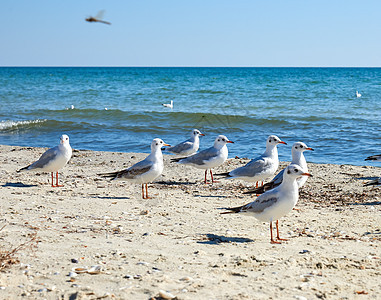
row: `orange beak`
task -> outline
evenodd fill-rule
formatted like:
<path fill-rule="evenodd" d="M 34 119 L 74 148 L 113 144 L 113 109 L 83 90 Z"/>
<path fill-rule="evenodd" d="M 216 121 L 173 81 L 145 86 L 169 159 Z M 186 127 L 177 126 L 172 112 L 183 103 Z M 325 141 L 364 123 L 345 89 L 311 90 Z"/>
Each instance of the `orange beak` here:
<path fill-rule="evenodd" d="M 198 134 L 201 136 L 205 136 L 206 135 L 202 133 Z"/>
<path fill-rule="evenodd" d="M 287 143 L 283 141 L 280 141 L 279 144 L 283 144 L 287 145 Z"/>
<path fill-rule="evenodd" d="M 305 149 L 308 150 L 314 151 L 314 149 L 309 147 Z"/>
<path fill-rule="evenodd" d="M 171 146 L 171 145 L 164 143 L 163 146 Z"/>
<path fill-rule="evenodd" d="M 235 143 L 232 141 L 227 141 L 227 143 Z"/>
<path fill-rule="evenodd" d="M 302 173 L 301 175 L 310 177 L 314 177 L 309 173 Z"/>

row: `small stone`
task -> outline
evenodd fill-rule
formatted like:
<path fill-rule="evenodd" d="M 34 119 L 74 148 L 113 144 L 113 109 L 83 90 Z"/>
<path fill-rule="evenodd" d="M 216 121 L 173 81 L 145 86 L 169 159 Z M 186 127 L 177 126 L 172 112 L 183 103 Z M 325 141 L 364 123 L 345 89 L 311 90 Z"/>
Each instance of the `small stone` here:
<path fill-rule="evenodd" d="M 76 259 L 72 258 L 71 261 L 73 263 L 77 263 L 80 262 Z"/>

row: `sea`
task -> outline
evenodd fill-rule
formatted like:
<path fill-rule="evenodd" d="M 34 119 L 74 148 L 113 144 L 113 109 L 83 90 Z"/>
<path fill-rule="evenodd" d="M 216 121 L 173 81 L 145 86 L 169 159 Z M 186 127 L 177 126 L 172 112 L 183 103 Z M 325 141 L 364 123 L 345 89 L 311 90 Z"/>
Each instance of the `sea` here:
<path fill-rule="evenodd" d="M 62 134 L 69 134 L 71 146 L 75 149 L 149 153 L 152 139 L 158 137 L 173 145 L 188 138 L 192 129 L 197 128 L 207 136 L 201 138 L 200 150 L 212 146 L 215 138 L 220 134 L 226 135 L 235 144 L 229 144 L 229 157 L 242 157 L 253 158 L 264 152 L 267 136 L 275 134 L 289 145 L 278 145 L 280 161 L 291 161 L 291 145 L 300 140 L 316 151 L 305 153 L 308 162 L 359 165 L 378 165 L 364 160 L 367 156 L 381 153 L 380 121 L 381 117 L 381 68 L 292 68 L 148 67 L 0 67 L 0 144 L 21 146 L 50 147 L 57 145 Z M 174 102 L 172 109 L 161 104 Z M 362 97 L 356 97 L 357 90 Z"/>

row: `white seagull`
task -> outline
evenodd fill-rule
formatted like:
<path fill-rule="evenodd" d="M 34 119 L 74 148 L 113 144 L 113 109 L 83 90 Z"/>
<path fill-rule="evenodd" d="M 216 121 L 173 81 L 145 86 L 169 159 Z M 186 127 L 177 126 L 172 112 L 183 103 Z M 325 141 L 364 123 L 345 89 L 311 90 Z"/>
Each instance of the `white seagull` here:
<path fill-rule="evenodd" d="M 362 96 L 356 89 L 356 97 L 359 98 Z"/>
<path fill-rule="evenodd" d="M 365 160 L 366 161 L 370 160 L 377 161 L 381 161 L 381 154 L 377 155 L 375 155 L 367 157 Z"/>
<path fill-rule="evenodd" d="M 20 169 L 17 172 L 30 170 L 46 172 L 51 172 L 52 182 L 52 187 L 61 187 L 63 186 L 58 184 L 58 171 L 66 165 L 70 159 L 72 155 L 72 149 L 69 142 L 69 137 L 65 134 L 60 137 L 60 143 L 59 145 L 49 149 L 41 155 L 41 157 L 35 162 L 30 165 Z M 53 182 L 54 176 L 54 172 L 56 172 L 56 186 Z"/>
<path fill-rule="evenodd" d="M 167 148 L 166 150 L 174 154 L 182 156 L 189 156 L 197 152 L 198 151 L 200 142 L 199 137 L 202 136 L 206 136 L 198 130 L 197 129 L 193 129 L 191 133 L 191 138 L 172 147 Z"/>
<path fill-rule="evenodd" d="M 173 100 L 171 100 L 170 104 L 167 103 L 161 104 L 165 107 L 169 107 L 167 108 L 173 109 Z"/>
<path fill-rule="evenodd" d="M 270 234 L 271 238 L 269 242 L 273 243 L 280 244 L 280 241 L 286 239 L 281 239 L 279 235 L 278 219 L 284 216 L 294 208 L 299 198 L 298 187 L 296 180 L 299 176 L 308 176 L 312 177 L 312 175 L 303 171 L 301 167 L 297 165 L 291 164 L 285 170 L 282 183 L 277 187 L 262 194 L 254 201 L 242 206 L 231 208 L 226 208 L 231 211 L 221 213 L 223 214 L 232 213 L 244 213 L 252 215 L 260 221 L 270 223 Z M 276 235 L 277 241 L 273 240 L 272 221 L 276 221 L 277 237 Z"/>
<path fill-rule="evenodd" d="M 244 180 L 248 182 L 256 182 L 256 187 L 258 187 L 258 181 L 262 181 L 269 177 L 274 175 L 278 168 L 279 164 L 278 154 L 277 147 L 278 144 L 287 144 L 274 135 L 271 135 L 267 138 L 266 147 L 266 151 L 260 156 L 251 160 L 250 162 L 243 166 L 226 173 L 221 173 L 216 175 L 223 175 L 230 179 L 240 179 Z"/>
<path fill-rule="evenodd" d="M 297 142 L 293 144 L 291 151 L 292 155 L 292 159 L 291 164 L 295 164 L 300 166 L 304 172 L 308 173 L 308 168 L 306 160 L 304 156 L 303 152 L 307 150 L 313 151 L 315 150 L 309 147 L 303 142 Z M 280 185 L 283 179 L 283 174 L 286 169 L 283 169 L 269 182 L 260 187 L 250 191 L 243 193 L 246 194 L 261 194 L 268 190 L 272 189 Z M 306 182 L 308 177 L 304 176 L 300 176 L 297 180 L 298 187 L 301 188 Z"/>
<path fill-rule="evenodd" d="M 155 179 L 162 174 L 164 168 L 163 159 L 161 148 L 164 146 L 170 146 L 162 140 L 156 137 L 151 144 L 151 153 L 143 160 L 124 170 L 109 173 L 97 174 L 103 177 L 110 178 L 113 180 L 125 180 L 141 184 L 142 186 L 142 199 L 149 199 L 148 194 L 148 188 L 147 184 L 151 182 Z M 144 195 L 144 183 L 145 185 L 146 195 Z"/>
<path fill-rule="evenodd" d="M 228 143 L 235 143 L 231 141 L 224 135 L 219 135 L 215 140 L 213 147 L 208 148 L 193 155 L 183 158 L 175 158 L 170 160 L 173 162 L 177 162 L 181 164 L 186 164 L 201 169 L 205 169 L 205 183 L 207 183 L 207 170 L 210 169 L 210 173 L 212 181 L 212 183 L 215 182 L 213 178 L 212 170 L 211 169 L 220 165 L 224 163 L 228 156 L 228 149 L 226 145 Z"/>

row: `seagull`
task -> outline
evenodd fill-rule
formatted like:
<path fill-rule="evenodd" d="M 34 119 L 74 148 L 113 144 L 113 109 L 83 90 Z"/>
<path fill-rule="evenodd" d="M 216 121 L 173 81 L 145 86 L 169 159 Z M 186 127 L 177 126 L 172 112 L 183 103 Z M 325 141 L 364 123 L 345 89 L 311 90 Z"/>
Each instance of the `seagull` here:
<path fill-rule="evenodd" d="M 237 179 L 241 179 L 250 182 L 256 182 L 256 187 L 258 187 L 258 181 L 262 181 L 269 177 L 274 175 L 278 168 L 279 164 L 278 154 L 277 147 L 278 144 L 283 144 L 288 145 L 282 141 L 275 135 L 271 135 L 267 138 L 266 147 L 266 151 L 259 157 L 255 158 L 245 165 L 229 172 L 217 174 L 226 176 L 225 178 Z"/>
<path fill-rule="evenodd" d="M 171 100 L 170 104 L 165 103 L 161 105 L 165 106 L 163 107 L 169 107 L 167 108 L 173 109 L 173 100 Z"/>
<path fill-rule="evenodd" d="M 165 149 L 168 151 L 174 154 L 187 157 L 197 152 L 199 148 L 199 142 L 200 144 L 199 137 L 202 136 L 206 136 L 198 130 L 197 129 L 193 129 L 191 133 L 191 138 L 172 147 Z"/>
<path fill-rule="evenodd" d="M 356 89 L 356 97 L 359 98 L 362 96 Z"/>
<path fill-rule="evenodd" d="M 97 15 L 95 17 L 91 17 L 90 15 L 90 17 L 85 19 L 85 21 L 90 22 L 97 22 L 109 25 L 111 25 L 111 23 L 106 21 L 102 20 L 105 10 L 100 10 L 102 11 L 99 11 Z"/>
<path fill-rule="evenodd" d="M 374 185 L 378 186 L 376 185 L 381 185 L 381 177 L 380 177 L 376 179 L 368 182 L 363 185 L 365 186 L 369 186 Z"/>
<path fill-rule="evenodd" d="M 292 159 L 291 164 L 295 164 L 300 166 L 304 172 L 308 172 L 307 162 L 304 156 L 303 152 L 307 150 L 313 151 L 315 150 L 309 147 L 304 143 L 302 142 L 297 142 L 293 144 L 291 151 L 292 155 Z M 246 194 L 261 194 L 268 190 L 272 189 L 282 184 L 284 169 L 278 173 L 271 181 L 267 183 L 262 186 L 250 191 L 243 193 Z M 301 188 L 306 182 L 308 177 L 304 176 L 300 176 L 297 180 L 298 187 Z"/>
<path fill-rule="evenodd" d="M 381 161 L 381 154 L 377 155 L 375 155 L 367 157 L 365 160 L 365 161 L 372 160 L 377 161 Z"/>
<path fill-rule="evenodd" d="M 52 182 L 52 187 L 62 187 L 63 185 L 58 185 L 58 171 L 66 165 L 70 159 L 72 155 L 72 149 L 69 142 L 69 137 L 65 134 L 60 137 L 60 143 L 59 145 L 49 149 L 41 155 L 41 157 L 35 162 L 17 171 L 17 172 L 31 170 L 46 172 L 51 172 Z M 56 186 L 53 182 L 54 177 L 53 173 L 56 172 Z"/>
<path fill-rule="evenodd" d="M 207 170 L 218 166 L 224 163 L 228 156 L 228 149 L 226 145 L 228 143 L 235 143 L 231 141 L 224 135 L 220 135 L 215 139 L 214 146 L 187 157 L 171 159 L 171 162 L 177 162 L 181 164 L 187 164 L 200 169 L 205 169 L 205 183 L 207 183 Z M 210 172 L 212 183 L 215 182 L 213 178 L 212 169 Z"/>
<path fill-rule="evenodd" d="M 162 174 L 164 168 L 163 159 L 161 148 L 164 146 L 170 146 L 162 140 L 158 138 L 154 138 L 151 144 L 151 153 L 143 160 L 124 170 L 109 173 L 97 174 L 106 178 L 112 178 L 112 180 L 126 180 L 142 184 L 142 199 L 149 199 L 148 192 L 148 188 L 147 184 L 155 179 Z M 144 183 L 145 185 L 146 194 L 144 196 Z"/>
<path fill-rule="evenodd" d="M 282 183 L 277 187 L 262 194 L 254 201 L 242 206 L 226 209 L 230 210 L 221 214 L 236 213 L 244 213 L 251 214 L 260 221 L 270 223 L 270 233 L 271 237 L 270 242 L 273 244 L 280 244 L 280 241 L 285 239 L 281 239 L 279 235 L 278 219 L 284 216 L 294 208 L 299 198 L 298 191 L 298 185 L 296 181 L 299 176 L 307 176 L 312 177 L 312 175 L 303 171 L 303 170 L 299 165 L 291 164 L 285 170 Z M 273 240 L 272 221 L 276 221 L 277 237 L 276 235 L 277 241 Z"/>

